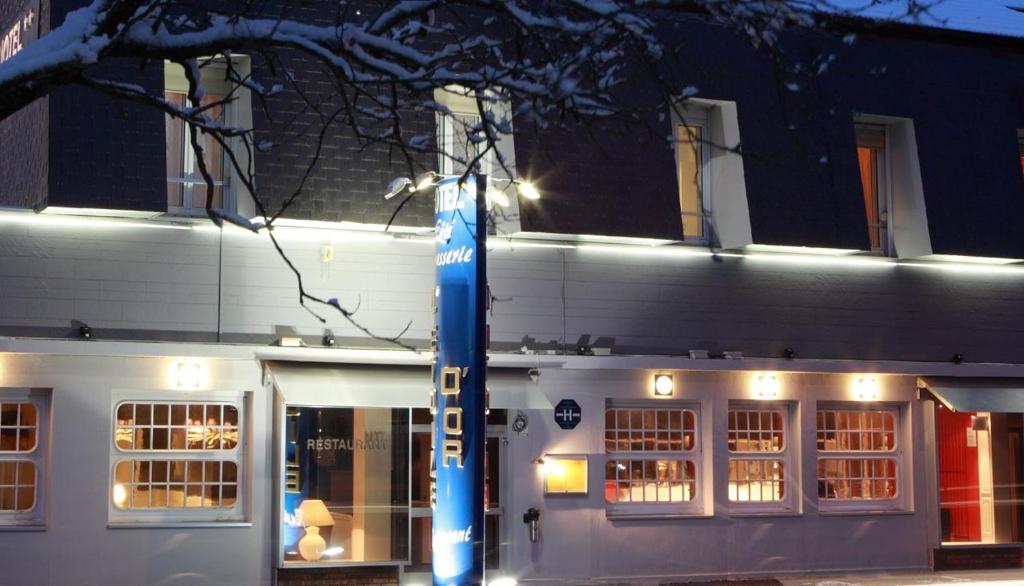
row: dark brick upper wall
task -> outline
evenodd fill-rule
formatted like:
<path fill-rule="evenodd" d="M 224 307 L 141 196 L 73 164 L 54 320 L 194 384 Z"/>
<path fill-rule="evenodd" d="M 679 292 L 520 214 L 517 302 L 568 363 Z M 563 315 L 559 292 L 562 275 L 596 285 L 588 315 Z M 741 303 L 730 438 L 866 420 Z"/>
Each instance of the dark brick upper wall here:
<path fill-rule="evenodd" d="M 47 155 L 48 97 L 37 100 L 0 122 L 0 206 L 33 208 L 45 205 L 47 190 L 48 159 Z M 0 34 L 6 33 L 18 18 L 24 14 L 27 7 L 31 5 L 35 16 L 38 34 L 44 34 L 48 29 L 49 2 L 25 1 L 0 2 Z"/>
<path fill-rule="evenodd" d="M 273 211 L 299 187 L 320 143 L 320 158 L 305 183 L 302 195 L 286 213 L 287 217 L 319 220 L 386 223 L 398 204 L 399 199 L 384 201 L 383 196 L 390 181 L 398 176 L 410 176 L 428 169 L 436 169 L 436 155 L 411 153 L 411 163 L 402 152 L 376 144 L 365 145 L 357 137 L 349 121 L 342 116 L 333 120 L 321 143 L 320 132 L 325 121 L 339 109 L 341 103 L 333 78 L 323 66 L 295 53 L 283 53 L 284 71 L 279 68 L 273 76 L 267 67 L 256 66 L 255 78 L 267 87 L 280 83 L 287 89 L 265 100 L 265 104 L 255 103 L 253 115 L 257 143 L 268 140 L 274 146 L 267 152 L 257 152 L 255 161 L 261 199 Z M 404 206 L 395 223 L 401 225 L 430 226 L 433 222 L 433 200 L 428 197 L 417 197 Z M 402 120 L 403 132 L 410 136 L 418 134 L 435 135 L 433 113 L 406 112 Z M 284 74 L 292 75 L 303 91 L 301 95 L 282 80 Z M 359 120 L 369 133 L 380 132 L 370 120 Z M 319 112 L 312 110 L 309 103 L 317 105 Z"/>
<path fill-rule="evenodd" d="M 1024 185 L 1017 156 L 1016 130 L 1024 117 L 1020 78 L 1024 78 L 1024 60 L 1019 49 L 998 49 L 945 40 L 937 41 L 863 32 L 852 46 L 818 36 L 792 36 L 782 47 L 784 64 L 811 64 L 815 55 L 834 53 L 837 59 L 824 75 L 788 74 L 766 52 L 753 50 L 745 40 L 720 27 L 690 21 L 679 27 L 668 47 L 680 56 L 674 87 L 698 86 L 700 97 L 736 101 L 744 159 L 745 179 L 754 241 L 758 243 L 867 249 L 867 229 L 856 162 L 852 126 L 854 113 L 908 117 L 914 120 L 933 249 L 937 253 L 1024 257 L 1024 240 L 1015 229 L 1024 213 Z M 559 183 L 554 203 L 524 215 L 524 229 L 567 233 L 590 232 L 660 237 L 667 227 L 658 212 L 677 209 L 675 186 L 664 183 L 665 158 L 655 145 L 643 156 L 602 157 L 602 153 L 622 144 L 598 132 L 589 140 L 566 141 L 563 130 L 547 130 L 544 136 L 516 143 L 518 161 L 534 161 L 544 150 L 560 152 L 563 160 L 552 164 L 552 169 L 571 168 L 580 160 L 600 161 L 577 174 L 587 178 L 568 194 Z M 655 211 L 645 221 L 621 216 L 638 199 Z M 670 135 L 670 122 L 661 121 L 660 136 Z M 790 80 L 800 84 L 797 92 L 785 87 Z"/>
<path fill-rule="evenodd" d="M 854 152 L 852 122 L 855 112 L 913 118 L 934 252 L 1024 257 L 1024 241 L 1015 228 L 1024 213 L 1024 183 L 1017 160 L 1016 129 L 1024 124 L 1024 65 L 1019 48 L 867 31 L 851 46 L 818 35 L 791 35 L 782 46 L 784 64 L 812 63 L 815 55 L 834 53 L 837 59 L 823 76 L 786 73 L 765 51 L 754 51 L 746 40 L 722 28 L 691 20 L 680 25 L 666 47 L 680 59 L 673 87 L 698 86 L 700 97 L 737 102 L 750 218 L 755 242 L 866 249 L 867 231 Z M 517 120 L 516 152 L 520 175 L 538 181 L 546 197 L 523 208 L 525 230 L 676 238 L 680 232 L 673 157 L 663 138 L 671 134 L 667 117 L 647 115 L 636 125 L 583 126 L 539 131 Z M 140 107 L 113 104 L 108 98 L 79 88 L 65 88 L 49 97 L 50 205 L 165 210 L 163 115 Z M 398 202 L 380 197 L 391 178 L 411 173 L 404 154 L 375 145 L 361 146 L 347 120 L 336 120 L 325 137 L 321 160 L 305 185 L 305 194 L 287 214 L 292 217 L 378 223 L 387 221 Z M 274 149 L 255 156 L 260 194 L 272 211 L 297 188 L 316 146 L 320 115 L 310 110 L 296 92 L 287 89 L 253 111 L 256 139 L 274 142 Z M 339 103 L 330 73 L 305 55 L 284 54 L 276 72 L 256 65 L 256 78 L 267 86 L 291 74 L 328 116 Z M 143 69 L 128 61 L 98 67 L 95 73 L 160 88 L 160 63 Z M 430 225 L 430 198 L 415 198 L 396 220 L 399 224 Z M 290 16 L 327 23 L 335 16 L 316 3 L 289 4 Z M 432 113 L 407 112 L 403 123 L 408 134 L 435 134 Z M 434 155 L 413 155 L 413 172 L 437 166 Z M 82 4 L 77 0 L 55 0 L 55 21 L 61 21 L 67 6 Z M 638 75 L 626 85 L 635 93 L 647 92 Z M 799 82 L 799 92 L 786 89 L 787 81 Z"/>

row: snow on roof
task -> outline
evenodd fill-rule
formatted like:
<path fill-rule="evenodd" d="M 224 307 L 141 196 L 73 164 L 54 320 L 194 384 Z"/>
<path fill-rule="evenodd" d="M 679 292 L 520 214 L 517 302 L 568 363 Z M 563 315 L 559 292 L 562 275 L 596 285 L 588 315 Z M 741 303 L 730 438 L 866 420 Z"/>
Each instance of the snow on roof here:
<path fill-rule="evenodd" d="M 899 1 L 887 0 L 877 3 L 866 0 L 827 0 L 828 9 L 847 9 L 855 16 L 881 20 L 896 20 L 910 24 L 961 31 L 1024 38 L 1024 0 L 930 0 L 930 6 L 926 14 L 916 19 L 907 18 L 905 14 L 907 5 L 906 0 Z"/>

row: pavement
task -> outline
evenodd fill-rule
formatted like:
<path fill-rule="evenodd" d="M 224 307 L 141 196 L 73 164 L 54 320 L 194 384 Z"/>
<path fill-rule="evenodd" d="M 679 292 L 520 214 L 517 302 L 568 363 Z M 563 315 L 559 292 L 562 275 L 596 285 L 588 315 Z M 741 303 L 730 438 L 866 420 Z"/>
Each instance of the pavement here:
<path fill-rule="evenodd" d="M 778 582 L 783 586 L 918 586 L 948 584 L 954 584 L 960 586 L 1024 586 L 1024 569 L 1004 570 L 957 571 L 935 572 L 919 572 L 907 573 L 899 572 L 854 574 L 834 576 L 798 576 L 782 578 Z"/>

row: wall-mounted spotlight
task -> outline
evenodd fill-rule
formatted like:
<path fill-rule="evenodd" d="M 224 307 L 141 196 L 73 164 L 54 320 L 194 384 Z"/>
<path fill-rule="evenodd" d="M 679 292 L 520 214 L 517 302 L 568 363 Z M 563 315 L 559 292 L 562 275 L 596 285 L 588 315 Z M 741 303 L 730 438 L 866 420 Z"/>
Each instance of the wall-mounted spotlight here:
<path fill-rule="evenodd" d="M 879 389 L 879 384 L 877 378 L 873 375 L 856 375 L 853 384 L 853 388 L 855 399 L 867 401 L 878 399 Z"/>
<path fill-rule="evenodd" d="M 532 382 L 536 385 L 539 381 L 540 375 L 541 374 L 539 369 L 534 367 L 528 370 L 528 375 Z"/>
<path fill-rule="evenodd" d="M 322 345 L 325 347 L 333 347 L 336 345 L 336 341 L 332 331 L 328 328 L 324 333 L 322 340 Z"/>
<path fill-rule="evenodd" d="M 792 360 L 796 358 L 796 351 L 792 348 L 785 348 L 783 352 L 783 357 L 787 360 Z"/>
<path fill-rule="evenodd" d="M 530 201 L 535 201 L 541 199 L 541 194 L 533 183 L 525 180 L 518 180 L 515 182 L 519 195 Z"/>
<path fill-rule="evenodd" d="M 93 337 L 92 331 L 90 326 L 86 325 L 79 326 L 79 335 L 80 339 L 85 340 L 91 340 Z"/>
<path fill-rule="evenodd" d="M 952 356 L 951 361 L 955 364 L 960 364 L 963 362 L 964 358 L 963 354 L 959 353 L 956 353 Z"/>
<path fill-rule="evenodd" d="M 772 373 L 759 373 L 754 375 L 752 383 L 755 398 L 761 399 L 773 399 L 778 397 L 780 390 L 780 382 L 777 376 Z"/>
<path fill-rule="evenodd" d="M 194 390 L 200 388 L 202 384 L 203 370 L 200 363 L 192 361 L 182 361 L 174 363 L 172 370 L 172 383 L 176 388 L 186 390 Z"/>
<path fill-rule="evenodd" d="M 674 384 L 673 375 L 669 374 L 657 374 L 654 378 L 654 386 L 653 391 L 655 396 L 665 397 L 672 396 L 674 392 Z"/>

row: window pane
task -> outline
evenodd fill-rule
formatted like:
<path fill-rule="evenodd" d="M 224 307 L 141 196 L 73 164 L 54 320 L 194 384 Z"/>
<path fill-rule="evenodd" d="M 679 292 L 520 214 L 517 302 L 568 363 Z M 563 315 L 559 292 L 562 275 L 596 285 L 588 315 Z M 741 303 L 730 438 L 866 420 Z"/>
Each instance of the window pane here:
<path fill-rule="evenodd" d="M 842 459 L 820 459 L 818 464 L 819 498 L 830 500 L 874 500 L 895 498 L 897 493 L 896 460 L 887 458 L 873 460 L 844 458 Z"/>
<path fill-rule="evenodd" d="M 409 458 L 409 409 L 291 407 L 286 421 L 285 437 L 289 439 L 287 462 L 290 478 L 285 481 L 279 538 L 285 561 L 303 563 L 297 544 L 305 532 L 304 526 L 317 525 L 329 551 L 336 552 L 321 561 L 379 562 L 407 559 L 409 554 L 408 534 L 410 473 Z M 421 459 L 422 466 L 429 472 L 429 460 Z"/>
<path fill-rule="evenodd" d="M 894 413 L 890 411 L 818 411 L 817 441 L 819 451 L 849 451 L 866 452 L 891 451 L 895 450 Z"/>
<path fill-rule="evenodd" d="M 703 148 L 702 139 L 702 127 L 696 126 L 678 125 L 676 130 L 679 191 L 680 208 L 682 216 L 684 239 L 704 239 L 704 212 L 702 202 L 703 181 L 702 176 Z"/>
<path fill-rule="evenodd" d="M 215 403 L 195 403 L 155 404 L 137 402 L 118 405 L 115 431 L 115 446 L 122 450 L 133 451 L 204 450 L 228 450 L 236 448 L 239 442 L 238 409 L 236 405 Z"/>
<path fill-rule="evenodd" d="M 780 460 L 754 460 L 730 459 L 728 472 L 729 478 L 729 501 L 734 502 L 777 502 L 783 500 L 785 494 L 784 481 L 784 463 Z"/>
<path fill-rule="evenodd" d="M 31 510 L 35 504 L 35 495 L 36 479 L 35 466 L 32 462 L 22 461 L 1 461 L 0 466 L 0 511 L 13 512 L 25 512 Z"/>
<path fill-rule="evenodd" d="M 729 412 L 728 446 L 729 452 L 781 452 L 784 448 L 783 418 L 780 413 L 772 411 L 733 410 Z"/>
<path fill-rule="evenodd" d="M 237 463 L 230 461 L 210 461 L 203 463 L 185 460 L 133 460 L 118 460 L 115 469 L 112 498 L 116 507 L 120 509 L 169 508 L 203 507 L 208 508 L 225 508 L 234 506 L 237 499 Z"/>

